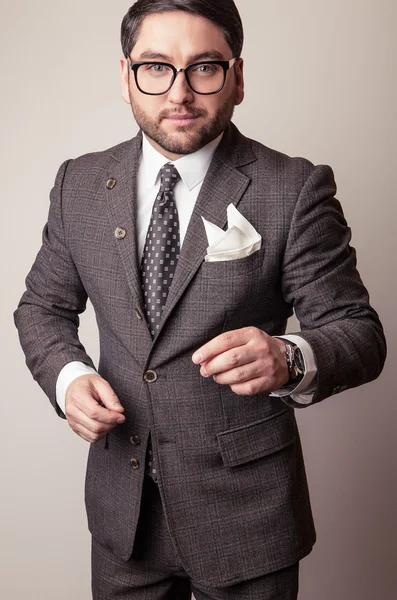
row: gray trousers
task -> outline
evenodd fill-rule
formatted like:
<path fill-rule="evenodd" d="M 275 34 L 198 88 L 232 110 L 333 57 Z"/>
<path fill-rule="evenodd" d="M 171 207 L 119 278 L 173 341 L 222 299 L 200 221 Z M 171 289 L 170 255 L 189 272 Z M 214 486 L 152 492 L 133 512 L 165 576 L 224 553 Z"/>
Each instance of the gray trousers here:
<path fill-rule="evenodd" d="M 157 486 L 150 477 L 146 476 L 143 488 L 143 495 L 137 532 L 132 555 L 128 561 L 121 560 L 93 539 L 92 544 L 92 584 L 93 600 L 190 600 L 193 593 L 196 600 L 297 600 L 298 591 L 299 563 L 273 573 L 226 587 L 220 588 L 209 587 L 189 579 L 181 564 L 172 542 L 166 525 L 159 492 Z"/>

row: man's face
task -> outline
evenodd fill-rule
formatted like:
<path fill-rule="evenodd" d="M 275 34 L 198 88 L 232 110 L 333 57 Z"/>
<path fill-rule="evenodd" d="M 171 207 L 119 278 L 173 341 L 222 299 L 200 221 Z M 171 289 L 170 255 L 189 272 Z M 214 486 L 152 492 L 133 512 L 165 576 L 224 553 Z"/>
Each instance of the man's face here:
<path fill-rule="evenodd" d="M 139 91 L 127 59 L 121 58 L 121 79 L 123 99 L 130 104 L 137 123 L 155 147 L 171 159 L 194 152 L 216 138 L 227 126 L 233 114 L 234 106 L 241 103 L 244 96 L 243 63 L 241 59 L 228 71 L 224 88 L 218 94 L 202 95 L 196 93 L 188 86 L 184 73 L 178 73 L 175 82 L 168 92 L 159 96 L 146 95 Z M 183 68 L 192 63 L 208 60 L 223 60 L 228 61 L 233 58 L 231 50 L 219 28 L 207 19 L 181 11 L 175 11 L 148 15 L 142 22 L 139 36 L 130 56 L 132 63 L 145 60 L 171 63 L 177 68 Z M 214 57 L 215 51 L 220 57 Z"/>

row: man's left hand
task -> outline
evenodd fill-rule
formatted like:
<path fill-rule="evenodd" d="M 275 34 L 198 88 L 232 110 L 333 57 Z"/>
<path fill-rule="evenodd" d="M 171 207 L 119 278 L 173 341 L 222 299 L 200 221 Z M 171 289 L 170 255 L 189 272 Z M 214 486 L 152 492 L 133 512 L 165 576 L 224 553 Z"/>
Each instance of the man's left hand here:
<path fill-rule="evenodd" d="M 193 362 L 200 365 L 200 372 L 203 377 L 208 377 L 212 376 L 217 383 L 227 385 L 238 395 L 252 395 L 264 392 L 269 393 L 279 389 L 288 382 L 289 376 L 286 358 L 285 345 L 283 341 L 268 335 L 260 329 L 253 327 L 247 327 L 240 329 L 226 332 L 216 337 L 196 351 L 192 358 Z"/>

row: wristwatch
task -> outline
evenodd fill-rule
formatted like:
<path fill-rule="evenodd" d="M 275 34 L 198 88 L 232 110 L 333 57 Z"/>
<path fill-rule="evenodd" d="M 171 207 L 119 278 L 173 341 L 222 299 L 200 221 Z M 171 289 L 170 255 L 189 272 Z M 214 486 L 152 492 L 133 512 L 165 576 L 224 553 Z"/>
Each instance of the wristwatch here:
<path fill-rule="evenodd" d="M 297 386 L 303 378 L 305 373 L 305 366 L 303 356 L 301 351 L 299 347 L 291 341 L 283 339 L 286 349 L 286 360 L 288 368 L 289 374 L 289 379 L 287 383 L 283 387 L 289 387 L 292 385 Z"/>

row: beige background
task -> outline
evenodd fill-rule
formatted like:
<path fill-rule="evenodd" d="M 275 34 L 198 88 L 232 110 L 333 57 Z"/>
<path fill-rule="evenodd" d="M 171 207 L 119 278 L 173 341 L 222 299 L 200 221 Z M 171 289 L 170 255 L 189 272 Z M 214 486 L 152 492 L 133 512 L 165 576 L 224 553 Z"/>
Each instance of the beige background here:
<path fill-rule="evenodd" d="M 236 111 L 235 122 L 245 134 L 291 155 L 300 155 L 334 167 L 339 197 L 353 231 L 353 243 L 358 252 L 360 271 L 383 321 L 389 341 L 389 358 L 381 379 L 358 390 L 349 391 L 298 413 L 318 536 L 313 553 L 302 562 L 301 600 L 386 600 L 394 598 L 397 587 L 396 399 L 395 388 L 396 341 L 395 192 L 396 160 L 396 41 L 397 3 L 393 0 L 294 0 L 238 0 L 245 26 L 246 100 Z M 83 502 L 83 484 L 87 447 L 57 416 L 24 365 L 11 315 L 23 290 L 23 280 L 37 252 L 48 208 L 48 194 L 61 161 L 89 151 L 103 149 L 133 136 L 137 130 L 129 109 L 120 99 L 118 78 L 119 26 L 129 4 L 124 0 L 70 0 L 66 4 L 47 0 L 1 2 L 1 128 L 2 260 L 1 329 L 2 333 L 1 466 L 0 596 L 8 600 L 85 600 L 90 598 L 89 540 Z M 80 333 L 95 360 L 98 354 L 94 315 L 88 310 Z"/>

